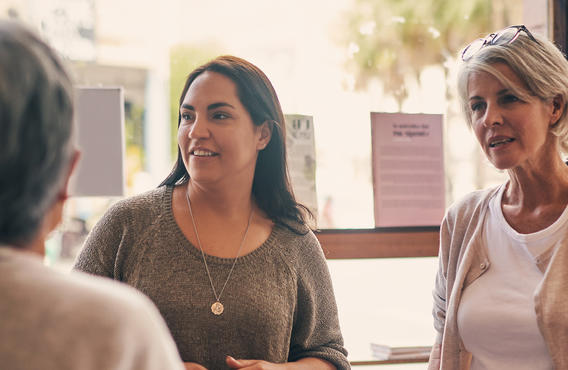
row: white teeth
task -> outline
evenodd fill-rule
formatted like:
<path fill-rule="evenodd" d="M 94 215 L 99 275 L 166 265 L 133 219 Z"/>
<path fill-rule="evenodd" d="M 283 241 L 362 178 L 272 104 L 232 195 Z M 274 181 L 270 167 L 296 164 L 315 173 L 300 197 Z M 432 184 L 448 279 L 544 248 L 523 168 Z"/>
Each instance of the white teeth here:
<path fill-rule="evenodd" d="M 198 156 L 205 156 L 203 157 L 213 156 L 216 154 L 214 153 L 209 151 L 201 150 L 194 150 L 193 153 L 193 155 Z"/>
<path fill-rule="evenodd" d="M 513 138 L 509 138 L 507 139 L 491 142 L 489 145 L 492 148 L 502 144 L 514 141 L 514 139 Z"/>

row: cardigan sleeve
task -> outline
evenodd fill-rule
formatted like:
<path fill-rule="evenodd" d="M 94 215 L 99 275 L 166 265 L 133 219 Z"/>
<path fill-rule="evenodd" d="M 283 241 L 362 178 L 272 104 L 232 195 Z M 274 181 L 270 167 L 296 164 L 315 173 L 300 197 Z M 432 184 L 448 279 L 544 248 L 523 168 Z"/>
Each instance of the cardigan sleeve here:
<path fill-rule="evenodd" d="M 447 268 L 449 256 L 449 249 L 451 237 L 448 219 L 448 215 L 446 215 L 441 223 L 440 232 L 440 241 L 439 252 L 438 269 L 435 280 L 435 286 L 433 292 L 433 299 L 434 303 L 432 312 L 434 320 L 434 327 L 437 332 L 436 343 L 441 343 L 445 325 L 447 301 Z"/>
<path fill-rule="evenodd" d="M 302 254 L 299 258 L 297 297 L 297 303 L 290 347 L 289 361 L 295 361 L 302 358 L 313 357 L 322 359 L 334 364 L 339 369 L 350 369 L 347 359 L 347 352 L 343 345 L 343 340 L 339 325 L 338 314 L 331 279 L 323 253 L 319 244 L 312 232 L 305 237 L 312 239 L 307 245 L 300 249 Z"/>
<path fill-rule="evenodd" d="M 441 343 L 446 323 L 446 313 L 452 289 L 461 260 L 468 240 L 482 224 L 482 210 L 486 209 L 488 200 L 499 190 L 499 186 L 472 192 L 449 207 L 441 224 L 440 231 L 439 265 L 435 282 L 435 287 L 433 293 L 434 303 L 433 308 L 434 326 L 438 334 L 436 342 Z"/>

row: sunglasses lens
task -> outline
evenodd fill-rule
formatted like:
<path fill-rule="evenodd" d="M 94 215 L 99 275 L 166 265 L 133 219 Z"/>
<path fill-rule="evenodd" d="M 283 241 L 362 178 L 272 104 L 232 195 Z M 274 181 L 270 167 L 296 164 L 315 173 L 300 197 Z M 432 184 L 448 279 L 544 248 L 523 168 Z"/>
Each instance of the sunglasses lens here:
<path fill-rule="evenodd" d="M 504 30 L 497 34 L 493 39 L 491 43 L 493 45 L 501 45 L 509 43 L 513 41 L 518 35 L 520 31 L 520 29 L 511 27 Z"/>
<path fill-rule="evenodd" d="M 483 39 L 477 39 L 467 46 L 462 53 L 462 60 L 466 61 L 467 60 L 469 59 L 476 53 L 485 45 L 486 41 Z"/>
<path fill-rule="evenodd" d="M 486 45 L 502 45 L 514 42 L 519 35 L 521 31 L 525 32 L 529 38 L 536 42 L 534 38 L 525 26 L 522 25 L 518 26 L 511 26 L 497 33 L 490 35 L 483 39 L 477 39 L 464 49 L 462 53 L 462 60 L 466 61 L 472 57 L 476 53 Z"/>

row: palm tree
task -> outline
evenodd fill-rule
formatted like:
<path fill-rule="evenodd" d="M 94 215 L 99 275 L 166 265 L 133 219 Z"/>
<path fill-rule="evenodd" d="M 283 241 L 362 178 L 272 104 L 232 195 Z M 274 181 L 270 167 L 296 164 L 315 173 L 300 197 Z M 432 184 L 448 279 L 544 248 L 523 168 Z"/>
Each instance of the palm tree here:
<path fill-rule="evenodd" d="M 518 11 L 518 3 L 514 0 L 420 0 L 355 0 L 355 5 L 343 16 L 345 21 L 342 42 L 349 50 L 349 58 L 346 67 L 355 76 L 355 89 L 365 89 L 373 78 L 382 81 L 384 91 L 395 98 L 400 108 L 408 93 L 404 82 L 406 77 L 415 77 L 418 83 L 421 71 L 427 66 L 440 65 L 448 74 L 447 62 L 468 42 L 508 23 L 511 10 Z"/>
<path fill-rule="evenodd" d="M 454 100 L 449 84 L 450 65 L 454 64 L 459 52 L 466 44 L 495 30 L 511 24 L 511 19 L 520 19 L 522 9 L 516 0 L 355 0 L 354 6 L 344 14 L 343 35 L 341 41 L 350 54 L 345 67 L 355 78 L 355 89 L 365 90 L 373 79 L 380 81 L 384 92 L 394 97 L 400 110 L 408 94 L 406 82 L 408 78 L 413 78 L 420 85 L 420 73 L 428 66 L 440 66 L 444 72 L 446 84 L 445 89 L 446 101 L 450 102 Z M 484 187 L 484 179 L 487 175 L 482 164 L 482 157 L 480 153 L 473 157 L 476 170 L 476 188 Z M 446 138 L 450 122 L 454 122 L 458 113 L 453 109 L 456 105 L 448 104 L 446 115 Z M 453 176 L 451 167 L 447 173 L 448 194 L 453 195 Z M 446 157 L 451 157 L 451 153 L 447 153 Z"/>

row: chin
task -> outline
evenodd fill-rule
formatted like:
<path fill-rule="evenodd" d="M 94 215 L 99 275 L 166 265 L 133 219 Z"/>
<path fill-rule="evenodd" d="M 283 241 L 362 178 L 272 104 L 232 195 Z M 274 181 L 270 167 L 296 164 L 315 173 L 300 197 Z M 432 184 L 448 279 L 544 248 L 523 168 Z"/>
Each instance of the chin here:
<path fill-rule="evenodd" d="M 517 166 L 517 163 L 508 162 L 498 161 L 500 162 L 492 161 L 491 160 L 492 165 L 498 170 L 502 171 L 511 169 Z"/>
<path fill-rule="evenodd" d="M 211 184 L 219 181 L 219 177 L 203 174 L 195 174 L 192 176 L 190 176 L 192 180 L 193 181 L 197 183 L 204 184 Z"/>
<path fill-rule="evenodd" d="M 509 157 L 501 156 L 487 156 L 487 158 L 492 165 L 498 170 L 507 170 L 515 167 L 519 165 L 519 163 L 518 158 Z"/>

